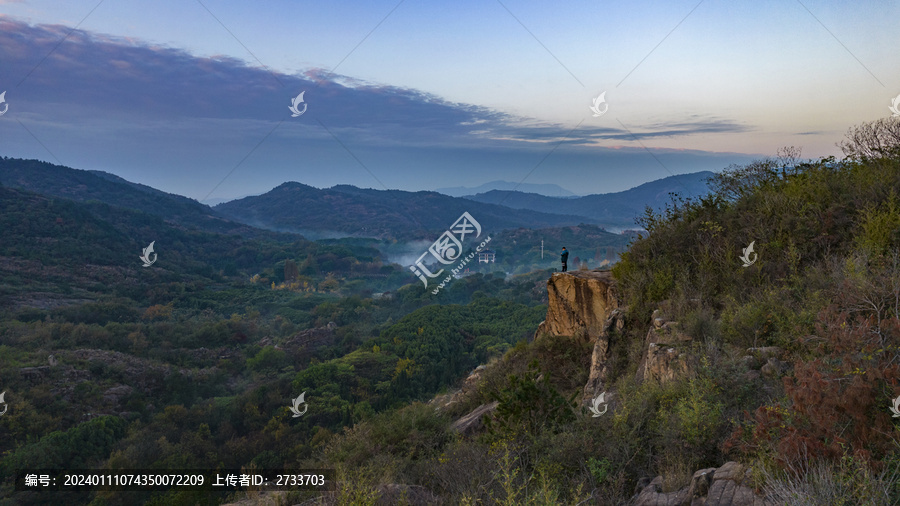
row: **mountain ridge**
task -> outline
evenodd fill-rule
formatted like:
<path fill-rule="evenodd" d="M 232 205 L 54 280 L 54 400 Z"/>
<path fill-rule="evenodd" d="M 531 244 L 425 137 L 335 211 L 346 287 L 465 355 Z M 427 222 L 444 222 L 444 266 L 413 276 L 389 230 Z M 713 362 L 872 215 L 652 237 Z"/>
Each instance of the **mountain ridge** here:
<path fill-rule="evenodd" d="M 358 188 L 351 185 L 339 185 L 322 190 L 299 182 L 286 182 L 259 196 L 245 198 L 217 205 L 214 209 L 223 215 L 237 221 L 276 230 L 327 230 L 354 235 L 400 239 L 417 239 L 432 238 L 435 232 L 447 229 L 464 212 L 469 212 L 485 229 L 498 229 L 546 227 L 600 223 L 582 216 L 545 213 L 525 209 L 513 210 L 494 204 L 484 204 L 429 191 L 379 190 Z"/>
<path fill-rule="evenodd" d="M 644 183 L 633 188 L 619 192 L 603 194 L 596 194 L 572 198 L 556 198 L 537 194 L 496 190 L 464 198 L 484 203 L 501 203 L 514 209 L 527 209 L 540 212 L 553 212 L 583 216 L 616 227 L 627 227 L 634 226 L 633 218 L 643 214 L 645 206 L 649 206 L 655 210 L 662 209 L 669 201 L 672 193 L 688 197 L 699 197 L 709 193 L 709 188 L 706 180 L 715 174 L 709 171 L 678 175 Z"/>
<path fill-rule="evenodd" d="M 263 194 L 235 199 L 212 207 L 187 197 L 158 190 L 103 171 L 77 169 L 35 160 L 1 158 L 0 163 L 0 184 L 41 194 L 82 202 L 99 201 L 109 205 L 142 211 L 179 225 L 219 233 L 236 233 L 249 236 L 289 239 L 297 234 L 315 238 L 342 237 L 367 237 L 397 240 L 430 240 L 457 220 L 466 211 L 487 230 L 528 229 L 593 225 L 609 229 L 635 229 L 635 219 L 642 215 L 646 206 L 658 210 L 669 202 L 670 193 L 701 195 L 709 190 L 704 180 L 714 173 L 706 172 L 680 175 L 649 182 L 622 192 L 574 197 L 549 197 L 541 194 L 498 190 L 463 198 L 449 196 L 435 191 L 416 191 L 367 189 L 345 184 L 323 189 L 295 181 L 288 181 Z"/>
<path fill-rule="evenodd" d="M 558 185 L 550 183 L 539 184 L 533 183 L 517 183 L 501 180 L 495 180 L 475 187 L 465 187 L 463 186 L 439 188 L 435 189 L 436 192 L 455 197 L 465 197 L 487 192 L 492 190 L 511 191 L 520 191 L 524 193 L 534 193 L 546 196 L 559 197 L 565 198 L 578 196 L 576 194 Z"/>
<path fill-rule="evenodd" d="M 128 181 L 116 175 L 102 171 L 78 169 L 37 160 L 2 157 L 0 161 L 0 184 L 7 187 L 19 189 L 39 194 L 80 202 L 98 201 L 108 205 L 140 211 L 186 227 L 193 227 L 215 233 L 236 233 L 250 236 L 276 238 L 279 234 L 264 230 L 254 229 L 244 224 L 230 220 L 220 215 L 207 206 L 187 197 L 162 191 L 143 184 Z"/>

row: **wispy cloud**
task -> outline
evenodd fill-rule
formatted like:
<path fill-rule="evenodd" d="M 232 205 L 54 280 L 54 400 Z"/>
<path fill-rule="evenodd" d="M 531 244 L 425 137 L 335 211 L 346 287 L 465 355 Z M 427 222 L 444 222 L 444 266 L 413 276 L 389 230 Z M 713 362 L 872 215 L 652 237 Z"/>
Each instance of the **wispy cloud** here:
<path fill-rule="evenodd" d="M 298 151 L 307 160 L 320 160 L 318 167 L 347 163 L 345 173 L 359 174 L 361 169 L 344 150 L 335 149 L 335 137 L 356 155 L 376 159 L 375 176 L 401 181 L 413 181 L 403 171 L 441 170 L 454 164 L 492 167 L 509 172 L 490 175 L 515 179 L 534 166 L 523 153 L 543 153 L 561 141 L 570 148 L 595 149 L 595 155 L 614 146 L 633 146 L 634 137 L 644 140 L 747 131 L 749 127 L 724 118 L 695 117 L 681 122 L 634 125 L 633 134 L 617 128 L 561 125 L 515 116 L 494 109 L 450 101 L 420 90 L 375 83 L 314 68 L 274 79 L 267 68 L 228 56 L 200 57 L 182 49 L 52 25 L 32 25 L 0 15 L 0 67 L 11 84 L 28 76 L 20 86 L 7 89 L 11 111 L 66 163 L 90 160 L 92 165 L 122 167 L 122 159 L 141 173 L 180 164 L 196 169 L 207 167 L 200 197 L 220 181 L 223 174 L 263 139 L 264 143 L 252 156 L 268 160 L 269 167 L 296 165 Z M 304 90 L 308 113 L 294 120 L 288 109 L 291 98 Z M 12 121 L 0 125 L 3 135 L 11 135 Z M 455 184 L 459 181 L 435 179 L 434 186 Z M 254 187 L 240 191 L 263 191 L 267 188 Z M 470 174 L 484 177 L 483 168 Z M 558 149 L 554 157 L 566 155 Z"/>
<path fill-rule="evenodd" d="M 161 119 L 176 121 L 194 120 L 279 121 L 288 115 L 289 98 L 305 89 L 309 113 L 355 142 L 391 143 L 400 138 L 405 145 L 436 145 L 507 142 L 556 142 L 571 130 L 571 126 L 546 124 L 481 107 L 451 102 L 418 90 L 382 85 L 313 68 L 294 75 L 278 75 L 285 88 L 272 79 L 267 70 L 230 57 L 197 57 L 181 49 L 147 44 L 131 39 L 76 30 L 29 77 L 15 93 L 23 105 L 20 110 L 52 108 L 57 119 L 66 114 L 76 114 L 82 121 L 87 117 L 110 118 L 130 116 L 146 121 Z M 7 75 L 16 78 L 29 72 L 70 29 L 59 25 L 30 25 L 8 18 L 0 18 L 0 61 Z M 666 137 L 746 131 L 746 127 L 724 119 L 698 118 L 694 121 L 646 125 L 635 134 L 642 138 Z M 633 136 L 616 128 L 579 127 L 567 143 L 588 145 L 599 140 L 629 141 Z"/>

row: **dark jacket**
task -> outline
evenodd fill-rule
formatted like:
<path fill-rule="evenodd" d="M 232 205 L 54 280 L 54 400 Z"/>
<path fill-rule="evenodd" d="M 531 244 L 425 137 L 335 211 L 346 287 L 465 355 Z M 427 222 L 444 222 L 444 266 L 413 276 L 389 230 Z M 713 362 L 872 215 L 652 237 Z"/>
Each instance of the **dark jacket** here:
<path fill-rule="evenodd" d="M 568 258 L 569 254 L 568 250 L 564 250 L 561 254 L 561 259 L 562 263 L 567 263 Z"/>

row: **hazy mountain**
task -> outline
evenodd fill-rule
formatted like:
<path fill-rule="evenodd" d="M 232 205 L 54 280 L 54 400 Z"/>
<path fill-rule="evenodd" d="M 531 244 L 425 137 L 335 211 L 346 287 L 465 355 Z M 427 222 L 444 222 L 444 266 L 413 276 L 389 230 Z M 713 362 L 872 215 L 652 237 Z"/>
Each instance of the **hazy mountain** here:
<path fill-rule="evenodd" d="M 319 189 L 296 182 L 285 183 L 264 194 L 233 200 L 211 208 L 187 197 L 164 192 L 100 171 L 74 169 L 34 160 L 0 158 L 0 185 L 81 202 L 97 201 L 112 206 L 136 210 L 160 217 L 168 222 L 211 232 L 238 233 L 249 236 L 276 235 L 264 230 L 305 234 L 310 237 L 335 237 L 354 236 L 399 239 L 433 239 L 435 234 L 447 229 L 463 212 L 468 212 L 488 231 L 521 228 L 545 228 L 589 224 L 612 228 L 634 228 L 636 217 L 642 214 L 646 204 L 657 209 L 670 199 L 670 192 L 698 196 L 709 191 L 704 180 L 713 174 L 709 172 L 682 175 L 651 182 L 623 192 L 566 198 L 514 191 L 494 190 L 466 198 L 451 197 L 437 192 L 363 189 L 348 185 Z"/>
<path fill-rule="evenodd" d="M 477 202 L 499 204 L 516 209 L 526 209 L 539 212 L 565 214 L 582 216 L 607 225 L 617 227 L 633 227 L 635 217 L 640 216 L 648 205 L 656 209 L 662 208 L 671 198 L 670 193 L 676 193 L 683 197 L 700 196 L 707 194 L 710 190 L 705 180 L 712 176 L 713 172 L 705 171 L 696 173 L 677 175 L 646 183 L 626 191 L 573 198 L 557 198 L 531 193 L 494 190 L 466 198 Z"/>
<path fill-rule="evenodd" d="M 75 169 L 40 161 L 1 157 L 0 162 L 0 184 L 7 187 L 21 189 L 36 193 L 82 202 L 98 201 L 108 205 L 141 211 L 180 225 L 194 227 L 210 232 L 229 233 L 239 233 L 251 236 L 275 236 L 267 231 L 255 230 L 245 225 L 224 218 L 205 205 L 186 197 L 161 191 L 148 186 L 128 181 L 116 175 L 100 171 Z"/>
<path fill-rule="evenodd" d="M 247 194 L 238 197 L 220 198 L 212 198 L 203 200 L 198 202 L 211 207 L 234 200 L 251 196 L 256 196 L 252 194 Z"/>
<path fill-rule="evenodd" d="M 362 189 L 347 185 L 341 185 L 326 189 L 319 189 L 296 182 L 287 182 L 260 196 L 244 198 L 216 206 L 215 210 L 227 217 L 255 226 L 274 230 L 302 232 L 307 230 L 330 231 L 353 235 L 401 239 L 432 238 L 436 232 L 447 229 L 463 212 L 469 212 L 486 230 L 498 230 L 522 227 L 530 228 L 572 225 L 595 222 L 580 216 L 568 216 L 561 213 L 543 213 L 524 209 L 514 210 L 498 205 L 474 202 L 466 199 L 450 197 L 436 192 Z"/>
<path fill-rule="evenodd" d="M 439 188 L 435 190 L 436 192 L 455 197 L 461 197 L 470 196 L 495 190 L 510 191 L 516 191 L 526 193 L 532 193 L 554 197 L 573 197 L 577 195 L 555 184 L 544 184 L 516 183 L 507 181 L 497 180 L 474 187 L 457 187 Z"/>

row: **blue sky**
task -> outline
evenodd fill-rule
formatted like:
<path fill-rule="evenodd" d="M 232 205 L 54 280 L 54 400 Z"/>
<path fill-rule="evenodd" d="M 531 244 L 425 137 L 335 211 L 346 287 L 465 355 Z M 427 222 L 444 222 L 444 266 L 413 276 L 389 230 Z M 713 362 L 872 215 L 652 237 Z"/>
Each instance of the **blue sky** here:
<path fill-rule="evenodd" d="M 419 1 L 241 2 L 214 0 L 0 1 L 0 86 L 10 110 L 0 118 L 0 155 L 37 158 L 78 168 L 103 170 L 161 189 L 195 198 L 228 198 L 262 192 L 290 179 L 319 187 L 346 184 L 382 189 L 426 190 L 450 186 L 475 186 L 494 179 L 557 184 L 578 194 L 618 191 L 674 174 L 719 169 L 769 155 L 784 146 L 799 146 L 807 158 L 841 154 L 835 146 L 849 126 L 889 115 L 891 99 L 900 94 L 900 6 L 897 2 L 775 1 L 568 2 L 550 6 L 546 2 L 502 0 L 444 3 Z M 293 119 L 287 107 L 303 90 L 308 112 Z M 591 100 L 604 91 L 609 110 L 598 118 L 590 113 Z"/>

